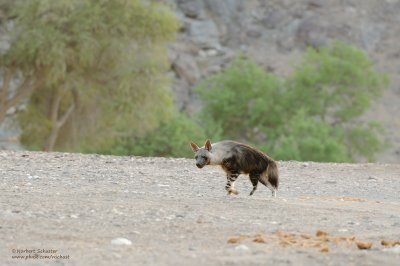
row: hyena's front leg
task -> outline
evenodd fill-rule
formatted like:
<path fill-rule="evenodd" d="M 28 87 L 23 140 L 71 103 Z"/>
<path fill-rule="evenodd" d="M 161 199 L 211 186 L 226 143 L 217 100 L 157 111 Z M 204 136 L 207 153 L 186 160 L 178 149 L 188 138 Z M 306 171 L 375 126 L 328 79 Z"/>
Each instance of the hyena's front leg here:
<path fill-rule="evenodd" d="M 260 175 L 259 174 L 255 174 L 251 173 L 249 176 L 251 182 L 253 186 L 253 188 L 251 192 L 250 191 L 250 196 L 253 195 L 254 192 L 256 191 L 258 183 L 259 177 Z"/>
<path fill-rule="evenodd" d="M 227 189 L 228 195 L 234 194 L 237 195 L 238 193 L 234 188 L 234 183 L 238 177 L 239 175 L 239 173 L 228 173 L 227 176 L 227 183 L 225 187 L 226 191 Z"/>

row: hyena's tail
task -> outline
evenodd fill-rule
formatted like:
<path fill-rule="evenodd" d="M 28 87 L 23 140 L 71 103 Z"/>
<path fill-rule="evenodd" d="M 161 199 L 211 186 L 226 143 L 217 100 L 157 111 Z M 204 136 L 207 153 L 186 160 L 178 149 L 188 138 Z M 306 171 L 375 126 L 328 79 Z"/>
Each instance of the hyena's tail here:
<path fill-rule="evenodd" d="M 272 160 L 271 160 L 268 162 L 267 173 L 268 182 L 276 189 L 277 189 L 279 185 L 279 176 L 278 167 L 276 162 Z"/>

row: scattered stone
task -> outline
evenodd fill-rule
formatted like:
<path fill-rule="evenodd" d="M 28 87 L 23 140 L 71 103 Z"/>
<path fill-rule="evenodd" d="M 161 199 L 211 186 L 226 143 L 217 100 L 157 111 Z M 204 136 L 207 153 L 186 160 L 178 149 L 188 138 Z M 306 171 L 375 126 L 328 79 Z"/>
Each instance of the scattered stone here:
<path fill-rule="evenodd" d="M 332 198 L 328 197 L 320 198 L 323 200 L 335 200 L 344 201 L 361 202 L 368 202 L 366 201 L 368 200 L 364 199 L 349 197 L 336 197 Z"/>
<path fill-rule="evenodd" d="M 329 252 L 329 247 L 327 246 L 323 246 L 319 251 L 323 253 L 325 253 Z"/>
<path fill-rule="evenodd" d="M 240 251 L 249 251 L 250 250 L 249 247 L 245 246 L 247 245 L 239 244 L 241 245 L 237 245 L 235 248 L 235 250 Z"/>
<path fill-rule="evenodd" d="M 183 54 L 178 54 L 176 58 L 174 58 L 172 64 L 172 68 L 175 72 L 178 77 L 185 80 L 190 84 L 194 84 L 200 77 L 200 73 L 197 65 L 193 58 L 189 55 L 182 53 Z"/>
<path fill-rule="evenodd" d="M 204 10 L 204 5 L 202 1 L 181 1 L 183 2 L 178 2 L 180 8 L 185 15 L 187 17 L 193 19 L 202 19 L 206 18 Z"/>
<path fill-rule="evenodd" d="M 215 49 L 207 49 L 206 51 L 206 55 L 210 57 L 216 56 L 218 53 L 219 52 Z"/>
<path fill-rule="evenodd" d="M 253 242 L 258 243 L 266 243 L 266 240 L 260 235 L 256 235 L 254 239 L 253 238 Z"/>
<path fill-rule="evenodd" d="M 313 15 L 315 16 L 308 17 L 300 22 L 297 29 L 296 35 L 297 39 L 297 43 L 303 43 L 303 45 L 310 46 L 317 48 L 324 46 L 328 42 L 328 38 L 325 35 L 326 30 L 321 23 L 321 18 L 317 15 Z"/>
<path fill-rule="evenodd" d="M 236 236 L 228 238 L 227 243 L 232 244 L 233 244 L 237 243 L 243 239 L 241 236 Z"/>
<path fill-rule="evenodd" d="M 208 48 L 218 48 L 221 46 L 219 42 L 219 32 L 216 25 L 213 20 L 209 20 L 199 21 L 195 20 L 197 21 L 191 21 L 191 22 L 188 26 L 188 33 L 192 40 L 198 47 L 207 49 Z"/>
<path fill-rule="evenodd" d="M 115 208 L 114 209 L 113 207 L 112 212 L 116 214 L 121 215 L 124 213 Z"/>
<path fill-rule="evenodd" d="M 358 248 L 362 250 L 369 249 L 372 247 L 372 242 L 363 242 L 359 240 L 356 240 L 355 242 Z"/>
<path fill-rule="evenodd" d="M 38 179 L 41 178 L 37 175 L 32 175 L 28 174 L 28 179 Z"/>
<path fill-rule="evenodd" d="M 381 245 L 388 247 L 393 247 L 397 245 L 399 245 L 400 247 L 400 240 L 381 240 Z"/>
<path fill-rule="evenodd" d="M 317 230 L 316 235 L 318 237 L 323 238 L 328 236 L 328 233 L 324 231 L 320 230 Z"/>
<path fill-rule="evenodd" d="M 111 243 L 112 245 L 116 245 L 120 246 L 125 245 L 132 245 L 132 243 L 129 239 L 123 238 L 116 238 L 112 240 Z"/>

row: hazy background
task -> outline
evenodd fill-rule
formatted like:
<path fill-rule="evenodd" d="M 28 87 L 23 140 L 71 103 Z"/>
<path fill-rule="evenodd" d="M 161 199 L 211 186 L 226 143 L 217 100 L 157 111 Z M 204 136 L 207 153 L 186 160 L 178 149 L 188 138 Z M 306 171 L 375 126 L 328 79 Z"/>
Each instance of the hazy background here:
<path fill-rule="evenodd" d="M 400 54 L 398 47 L 400 32 L 400 1 L 289 1 L 190 0 L 150 1 L 39 0 L 23 1 L 0 0 L 0 144 L 2 148 L 150 156 L 191 156 L 188 141 L 204 142 L 206 137 L 214 141 L 229 138 L 256 145 L 277 159 L 286 160 L 400 162 L 400 123 L 398 114 L 400 106 Z"/>

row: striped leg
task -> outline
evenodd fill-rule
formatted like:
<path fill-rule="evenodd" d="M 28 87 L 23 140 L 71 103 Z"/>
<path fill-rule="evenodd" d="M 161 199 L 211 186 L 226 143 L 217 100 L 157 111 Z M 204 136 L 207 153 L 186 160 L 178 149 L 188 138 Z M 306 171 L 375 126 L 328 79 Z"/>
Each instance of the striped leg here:
<path fill-rule="evenodd" d="M 250 192 L 250 196 L 253 195 L 254 192 L 256 191 L 258 183 L 259 175 L 255 174 L 250 174 L 249 177 L 251 182 L 253 186 L 253 190 Z"/>
<path fill-rule="evenodd" d="M 239 175 L 239 173 L 229 173 L 227 176 L 227 183 L 225 187 L 226 191 L 227 189 L 228 195 L 234 194 L 237 195 L 238 193 L 234 188 L 234 182 L 235 182 Z"/>

